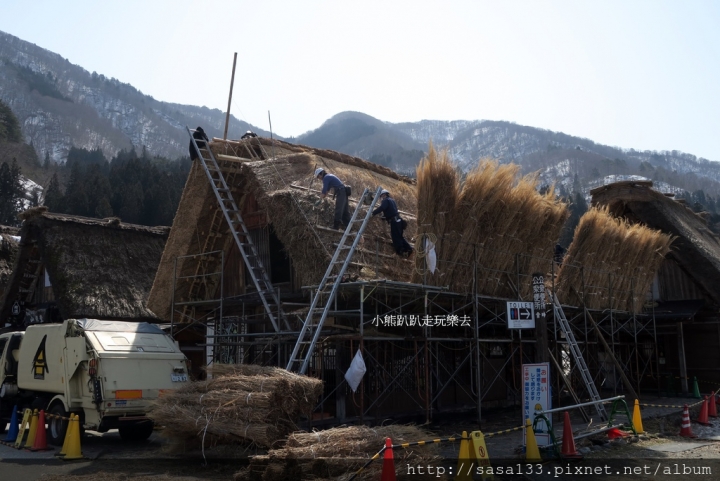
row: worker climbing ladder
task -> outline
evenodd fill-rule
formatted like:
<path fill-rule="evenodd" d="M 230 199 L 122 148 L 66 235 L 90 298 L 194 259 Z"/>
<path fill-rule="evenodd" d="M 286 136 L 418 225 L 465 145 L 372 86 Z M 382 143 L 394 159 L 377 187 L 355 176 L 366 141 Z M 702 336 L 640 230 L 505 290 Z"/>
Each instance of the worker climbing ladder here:
<path fill-rule="evenodd" d="M 382 187 L 378 187 L 373 199 L 362 218 L 358 219 L 359 214 L 364 205 L 362 201 L 371 191 L 366 187 L 336 249 L 324 276 L 320 282 L 314 296 L 307 315 L 287 365 L 287 370 L 305 374 L 321 331 L 348 266 L 350 265 L 352 257 L 371 216 L 373 208 L 379 199 Z M 356 232 L 352 232 L 353 227 L 357 223 L 361 224 Z M 321 307 L 317 307 L 323 298 L 325 304 Z M 314 321 L 318 312 L 320 316 L 316 324 Z M 326 291 L 327 286 L 333 280 L 330 290 Z M 347 247 L 346 243 L 352 238 L 352 244 Z"/>
<path fill-rule="evenodd" d="M 277 318 L 281 319 L 286 330 L 291 330 L 288 321 L 282 310 L 277 293 L 272 285 L 269 277 L 251 237 L 247 227 L 242 218 L 238 207 L 227 184 L 222 172 L 212 152 L 209 148 L 200 149 L 193 135 L 194 131 L 186 127 L 193 145 L 199 155 L 199 159 L 205 172 L 237 246 L 247 268 L 248 273 L 255 287 L 267 314 L 276 332 L 281 331 Z M 271 305 L 275 305 L 278 311 L 273 311 Z"/>
<path fill-rule="evenodd" d="M 561 305 L 556 295 L 551 292 L 551 297 L 553 301 L 554 316 L 565 336 L 565 338 L 580 372 L 588 392 L 592 401 L 597 402 L 594 405 L 598 414 L 603 421 L 608 420 L 608 416 L 595 385 L 594 381 L 580 350 L 571 327 L 564 313 Z"/>

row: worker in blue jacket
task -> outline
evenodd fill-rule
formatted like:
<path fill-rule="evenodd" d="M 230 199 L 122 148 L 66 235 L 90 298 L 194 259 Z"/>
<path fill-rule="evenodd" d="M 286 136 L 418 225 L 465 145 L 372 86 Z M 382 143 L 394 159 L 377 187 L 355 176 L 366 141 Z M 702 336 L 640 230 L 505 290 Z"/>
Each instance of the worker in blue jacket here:
<path fill-rule="evenodd" d="M 322 181 L 323 185 L 321 193 L 321 199 L 318 203 L 328 195 L 331 190 L 333 190 L 336 198 L 333 226 L 332 228 L 338 230 L 342 224 L 343 230 L 347 227 L 350 221 L 351 217 L 349 210 L 348 193 L 348 189 L 338 177 L 332 174 L 328 174 L 324 169 L 320 168 L 315 170 L 315 177 Z"/>
<path fill-rule="evenodd" d="M 394 249 L 399 256 L 408 257 L 412 254 L 413 250 L 409 243 L 405 240 L 403 234 L 404 228 L 407 224 L 404 220 L 400 218 L 395 200 L 391 197 L 389 191 L 383 189 L 380 196 L 381 202 L 380 206 L 371 212 L 373 216 L 382 213 L 382 217 L 389 223 L 391 236 Z"/>

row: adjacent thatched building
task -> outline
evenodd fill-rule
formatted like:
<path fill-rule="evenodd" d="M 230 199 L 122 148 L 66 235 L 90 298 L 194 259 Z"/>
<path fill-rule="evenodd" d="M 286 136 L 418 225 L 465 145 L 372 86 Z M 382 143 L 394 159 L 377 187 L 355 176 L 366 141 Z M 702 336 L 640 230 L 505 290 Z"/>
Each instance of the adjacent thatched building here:
<path fill-rule="evenodd" d="M 0 226 L 0 299 L 1 299 L 9 282 L 18 250 L 19 235 L 19 228 L 7 226 Z"/>
<path fill-rule="evenodd" d="M 688 389 L 688 375 L 707 380 L 720 381 L 716 367 L 720 361 L 720 332 L 717 327 L 720 316 L 720 239 L 708 227 L 704 218 L 671 197 L 653 190 L 651 182 L 621 182 L 600 187 L 591 191 L 593 205 L 606 206 L 611 214 L 633 223 L 639 223 L 675 238 L 665 259 L 660 266 L 654 281 L 652 289 L 648 294 L 653 300 L 647 305 L 657 324 L 657 352 L 660 365 L 672 381 L 676 376 L 681 378 L 683 391 Z"/>
<path fill-rule="evenodd" d="M 315 207 L 321 185 L 313 176 L 315 168 L 320 167 L 335 175 L 352 188 L 349 210 L 354 211 L 358 199 L 365 188 L 376 190 L 379 185 L 391 192 L 409 225 L 405 235 L 410 240 L 416 229 L 415 214 L 416 196 L 414 182 L 386 168 L 345 154 L 259 138 L 236 141 L 212 140 L 210 144 L 274 287 L 279 288 L 284 298 L 300 292 L 301 287 L 318 283 L 323 276 L 342 233 L 328 229 L 332 222 L 334 200 Z M 246 268 L 201 164 L 196 161 L 190 171 L 150 295 L 148 306 L 163 319 L 170 320 L 172 302 L 186 306 L 182 314 L 176 313 L 174 322 L 185 322 L 202 316 L 188 313 L 187 303 L 246 295 L 255 289 L 246 274 Z M 355 278 L 367 279 L 382 277 L 397 280 L 410 280 L 412 262 L 394 255 L 391 247 L 388 225 L 378 219 L 371 219 L 360 247 L 354 254 L 350 274 Z M 198 303 L 198 309 L 210 309 Z"/>
<path fill-rule="evenodd" d="M 103 220 L 51 213 L 41 206 L 22 213 L 23 224 L 20 233 L 19 250 L 0 311 L 0 319 L 18 324 L 29 321 L 25 317 L 26 313 L 36 321 L 87 317 L 91 318 L 157 321 L 157 317 L 146 305 L 147 297 L 155 275 L 169 229 L 165 227 L 148 227 L 123 223 L 115 218 Z"/>
<path fill-rule="evenodd" d="M 706 220 L 681 203 L 668 196 L 653 190 L 651 182 L 620 182 L 591 190 L 593 205 L 606 206 L 611 214 L 634 223 L 639 223 L 662 232 L 675 238 L 666 260 L 662 265 L 658 277 L 654 296 L 656 301 L 675 301 L 693 299 L 700 299 L 720 307 L 720 239 L 708 228 Z"/>

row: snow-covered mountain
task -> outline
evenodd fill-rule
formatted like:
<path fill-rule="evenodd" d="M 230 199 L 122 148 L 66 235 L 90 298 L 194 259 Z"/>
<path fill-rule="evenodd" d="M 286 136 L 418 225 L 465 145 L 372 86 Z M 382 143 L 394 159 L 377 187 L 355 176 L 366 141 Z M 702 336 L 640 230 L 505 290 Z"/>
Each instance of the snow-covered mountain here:
<path fill-rule="evenodd" d="M 524 173 L 538 172 L 543 183 L 563 186 L 569 190 L 577 180 L 584 190 L 610 176 L 639 176 L 692 192 L 701 189 L 713 195 L 720 195 L 720 164 L 679 151 L 640 151 L 598 144 L 591 140 L 509 122 L 486 120 L 423 121 L 398 123 L 385 122 L 360 112 L 340 112 L 319 127 L 292 140 L 298 143 L 340 151 L 385 165 L 410 176 L 431 142 L 439 148 L 447 148 L 460 169 L 468 172 L 482 157 L 521 164 Z M 56 54 L 0 31 L 0 100 L 9 105 L 21 123 L 24 140 L 33 146 L 40 160 L 47 155 L 56 162 L 64 162 L 70 148 L 101 149 L 107 158 L 112 158 L 120 149 L 145 148 L 151 153 L 171 158 L 187 155 L 187 133 L 183 126 L 202 125 L 212 135 L 221 135 L 225 114 L 217 109 L 161 102 L 116 79 L 89 72 Z M 233 118 L 229 129 L 237 133 L 252 129 L 262 135 L 270 135 L 264 130 Z"/>

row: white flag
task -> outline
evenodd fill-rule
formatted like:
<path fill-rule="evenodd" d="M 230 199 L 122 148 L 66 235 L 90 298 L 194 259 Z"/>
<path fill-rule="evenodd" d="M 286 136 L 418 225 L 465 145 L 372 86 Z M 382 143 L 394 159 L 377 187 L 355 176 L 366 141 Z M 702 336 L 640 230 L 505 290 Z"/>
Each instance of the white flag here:
<path fill-rule="evenodd" d="M 435 244 L 430 241 L 428 237 L 425 237 L 425 248 L 428 268 L 433 275 L 436 268 L 436 259 Z"/>
<path fill-rule="evenodd" d="M 348 370 L 345 375 L 345 378 L 353 391 L 355 393 L 366 371 L 366 367 L 360 350 L 358 350 L 352 361 L 350 366 Z"/>

